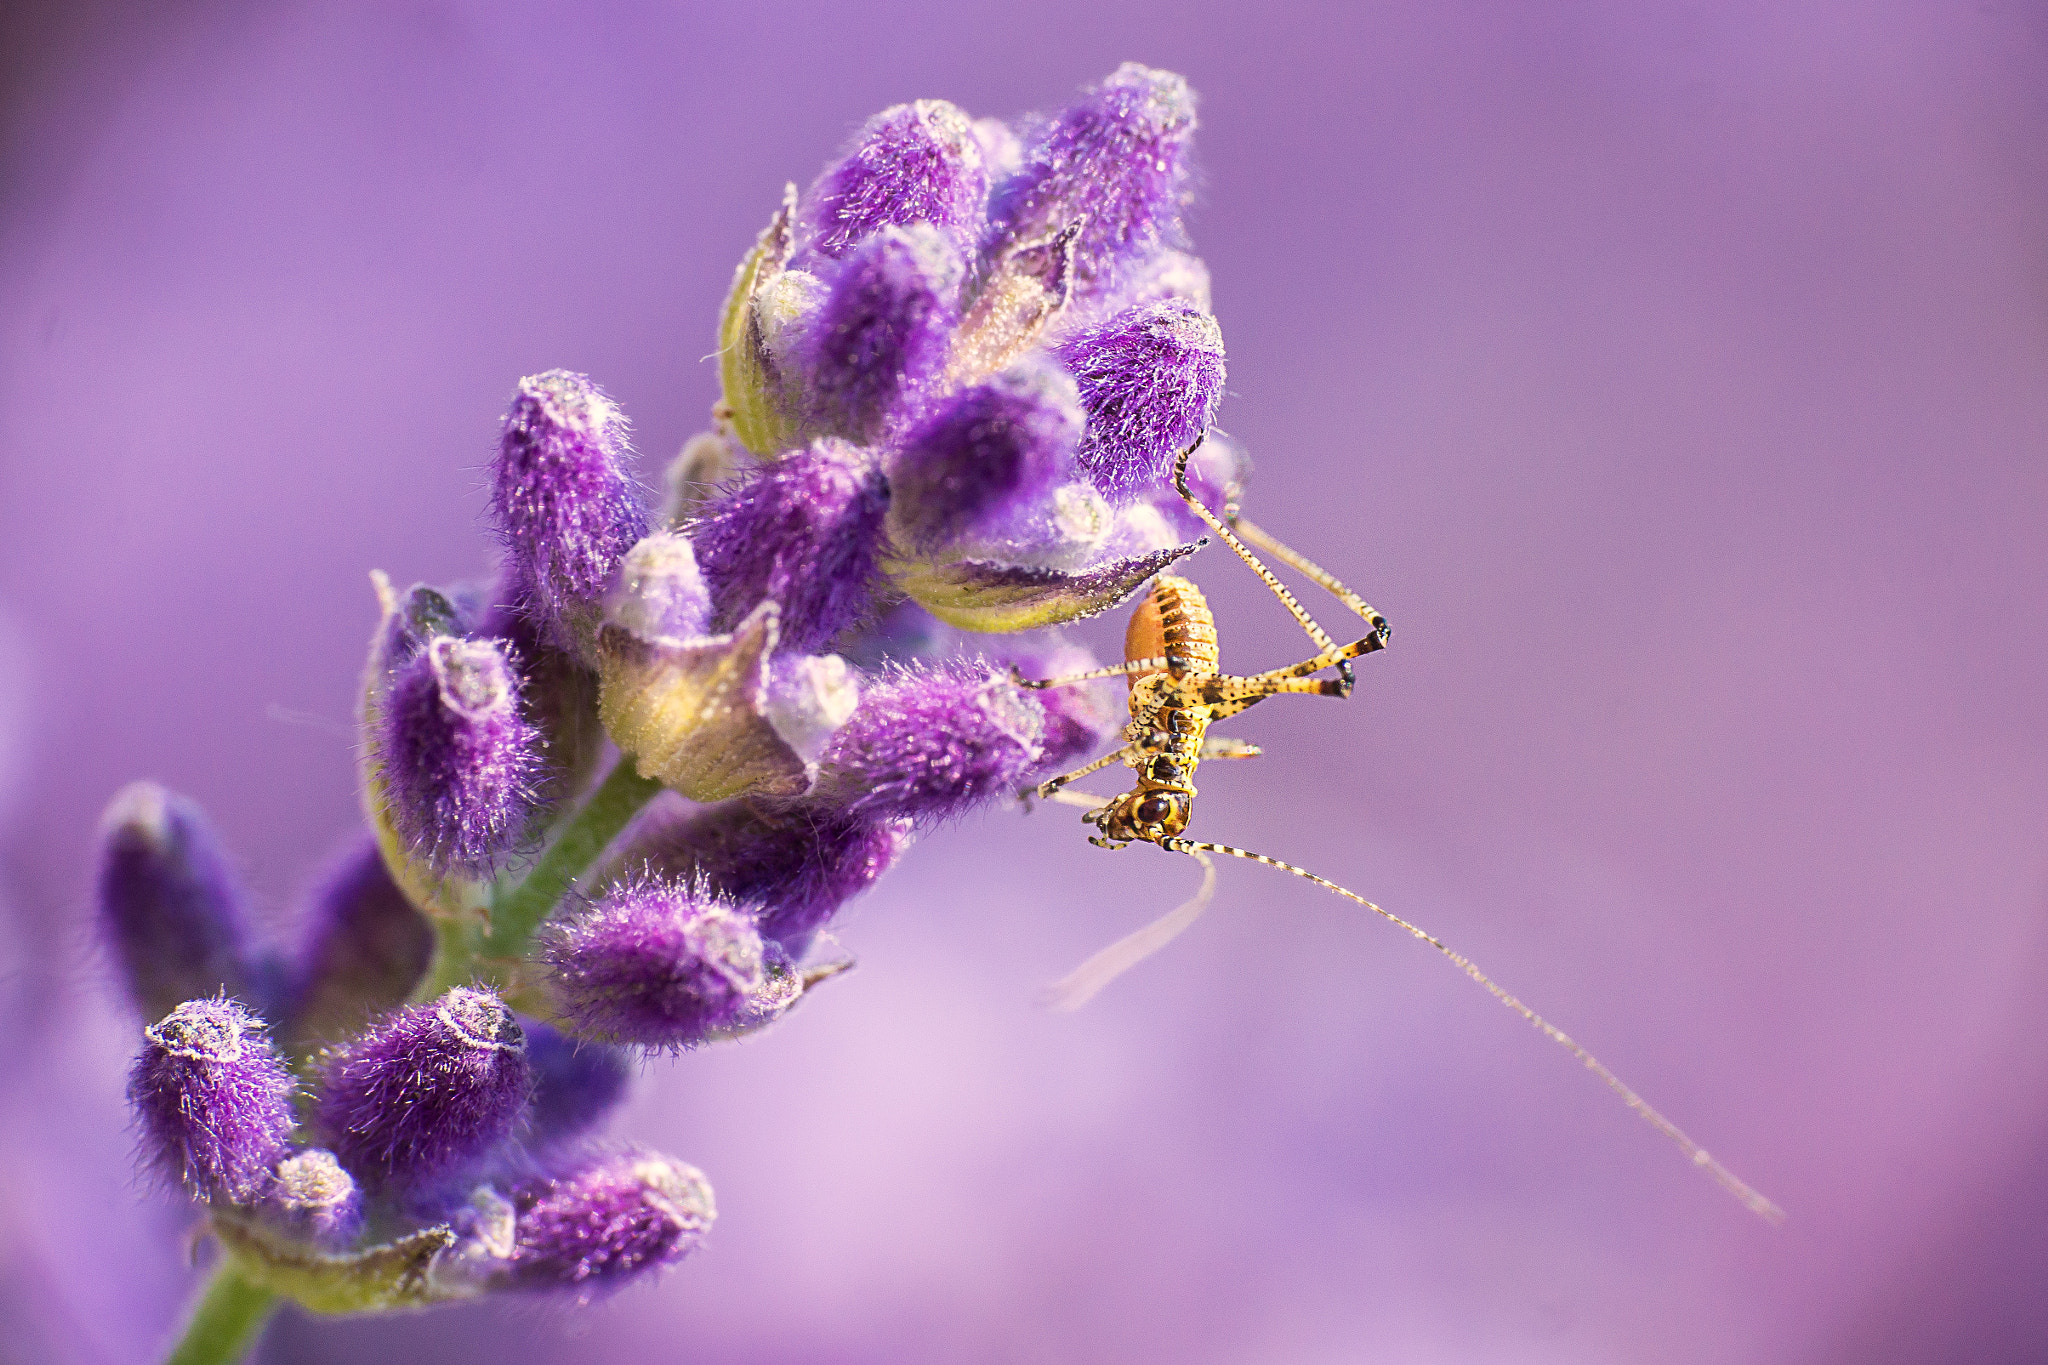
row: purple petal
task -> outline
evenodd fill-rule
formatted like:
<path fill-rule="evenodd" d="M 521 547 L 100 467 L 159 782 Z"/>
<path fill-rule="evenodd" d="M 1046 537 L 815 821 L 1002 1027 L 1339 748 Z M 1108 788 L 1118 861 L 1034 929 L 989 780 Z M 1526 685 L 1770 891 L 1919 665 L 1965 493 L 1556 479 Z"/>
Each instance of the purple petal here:
<path fill-rule="evenodd" d="M 813 419 L 824 430 L 869 444 L 910 418 L 940 380 L 958 318 L 955 303 L 961 271 L 959 256 L 940 230 L 921 223 L 908 228 L 884 227 L 847 257 L 824 306 L 810 327 L 807 345 Z"/>
<path fill-rule="evenodd" d="M 701 1241 L 717 1217 L 712 1189 L 702 1173 L 693 1167 L 654 1152 L 632 1150 L 604 1155 L 591 1155 L 549 1177 L 514 1190 L 517 1223 L 509 1278 L 526 1290 L 567 1289 L 587 1298 L 594 1292 L 613 1290 L 631 1278 L 682 1259 Z"/>
<path fill-rule="evenodd" d="M 1131 308 L 1062 344 L 1058 354 L 1076 378 L 1088 418 L 1079 460 L 1106 497 L 1125 503 L 1167 481 L 1177 455 L 1206 429 L 1220 403 L 1226 379 L 1222 335 L 1213 317 L 1177 300 Z"/>
<path fill-rule="evenodd" d="M 218 997 L 184 1002 L 144 1031 L 145 1044 L 131 1071 L 128 1094 L 142 1132 L 142 1149 L 149 1163 L 202 1199 L 232 1204 L 248 1203 L 261 1194 L 293 1131 L 292 1079 L 266 1037 L 262 1020 L 237 1002 Z"/>
<path fill-rule="evenodd" d="M 980 147 L 967 114 L 943 100 L 923 100 L 891 107 L 869 120 L 846 157 L 823 173 L 807 195 L 803 214 L 815 238 L 810 248 L 833 260 L 845 256 L 855 245 L 883 227 L 927 223 L 952 231 L 965 248 L 980 236 L 988 184 Z"/>

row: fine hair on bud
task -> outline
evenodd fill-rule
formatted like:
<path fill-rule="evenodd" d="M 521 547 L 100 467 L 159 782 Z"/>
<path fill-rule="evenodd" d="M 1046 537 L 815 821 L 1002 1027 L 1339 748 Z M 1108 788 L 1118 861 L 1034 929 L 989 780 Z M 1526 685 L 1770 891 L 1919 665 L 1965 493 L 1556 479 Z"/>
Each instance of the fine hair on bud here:
<path fill-rule="evenodd" d="M 805 198 L 804 217 L 813 237 L 811 249 L 837 260 L 877 230 L 928 222 L 955 235 L 964 248 L 979 237 L 989 184 L 972 122 L 960 108 L 944 100 L 921 100 L 889 108 L 867 121 L 847 155 L 822 173 Z"/>
<path fill-rule="evenodd" d="M 999 242 L 1028 242 L 1075 223 L 1082 225 L 1074 246 L 1074 271 L 1083 297 L 1113 289 L 1122 271 L 1164 247 L 1179 246 L 1190 175 L 1189 148 L 1196 125 L 1195 98 L 1184 77 L 1128 62 L 1097 87 L 1049 120 L 1025 154 L 1022 167 L 996 190 L 990 214 L 1000 226 Z"/>
<path fill-rule="evenodd" d="M 518 1213 L 510 1273 L 513 1284 L 528 1290 L 565 1290 L 585 1299 L 619 1287 L 632 1278 L 680 1260 L 698 1245 L 717 1217 L 712 1187 L 700 1170 L 657 1152 L 631 1150 L 587 1153 L 550 1175 L 516 1188 L 512 1200 Z"/>
<path fill-rule="evenodd" d="M 557 1008 L 578 1038 L 680 1050 L 698 1044 L 714 1030 L 737 1019 L 766 981 L 762 941 L 754 923 L 755 911 L 713 891 L 701 874 L 687 881 L 644 876 L 614 884 L 588 909 L 553 925 L 542 953 L 553 972 L 551 987 Z"/>
<path fill-rule="evenodd" d="M 294 1128 L 291 1076 L 267 1039 L 263 1022 L 242 1004 L 224 997 L 187 1001 L 144 1030 L 144 1045 L 131 1070 L 128 1095 L 140 1129 L 142 1150 L 148 1164 L 204 1201 L 234 1205 L 250 1203 L 263 1192 L 275 1162 L 284 1153 Z"/>
<path fill-rule="evenodd" d="M 363 1222 L 361 1192 L 355 1181 L 330 1151 L 314 1148 L 290 1154 L 277 1163 L 260 1209 L 271 1224 L 294 1238 L 328 1251 L 342 1250 L 356 1239 Z"/>
<path fill-rule="evenodd" d="M 779 603 L 779 647 L 800 654 L 815 654 L 868 613 L 889 501 L 888 486 L 874 453 L 835 439 L 823 439 L 750 471 L 707 507 L 689 531 L 695 555 L 712 597 L 715 630 L 731 631 L 764 599 Z"/>
<path fill-rule="evenodd" d="M 1222 400 L 1226 374 L 1222 335 L 1214 317 L 1175 299 L 1128 309 L 1065 342 L 1057 353 L 1076 378 L 1087 421 L 1078 461 L 1106 497 L 1125 503 L 1167 482 L 1176 456 L 1207 428 Z"/>
<path fill-rule="evenodd" d="M 617 405 L 584 375 L 554 369 L 521 380 L 506 416 L 492 472 L 491 518 L 519 584 L 525 608 L 544 625 L 558 646 L 580 656 L 588 653 L 598 602 L 621 556 L 648 533 L 643 494 L 628 471 L 627 424 Z"/>
<path fill-rule="evenodd" d="M 986 802 L 1014 793 L 1043 755 L 1046 716 L 1042 703 L 985 663 L 954 663 L 891 670 L 870 681 L 852 718 L 835 735 L 821 762 L 821 775 L 810 799 L 867 818 L 902 818 L 924 825 L 963 815 Z"/>
<path fill-rule="evenodd" d="M 955 310 L 963 264 L 943 232 L 927 224 L 881 229 L 847 257 L 808 335 L 808 361 L 814 422 L 822 429 L 866 445 L 910 420 L 941 378 L 959 316 Z"/>
<path fill-rule="evenodd" d="M 472 1166 L 513 1133 L 524 1114 L 533 1087 L 523 1034 L 511 1011 L 489 990 L 455 987 L 434 1002 L 402 1009 L 328 1057 L 322 1069 L 314 1123 L 338 1158 L 370 1190 L 424 1191 Z"/>
<path fill-rule="evenodd" d="M 438 870 L 488 874 L 528 831 L 544 767 L 541 736 L 520 707 L 520 678 L 502 641 L 436 636 L 394 678 L 382 706 L 377 755 L 392 822 L 412 854 Z"/>
<path fill-rule="evenodd" d="M 195 803 L 152 782 L 134 782 L 116 795 L 102 819 L 96 886 L 97 928 L 102 941 L 118 965 L 125 985 L 145 1019 L 159 1019 L 183 1001 L 224 993 L 264 1006 L 262 973 L 252 954 L 246 896 L 217 835 Z"/>

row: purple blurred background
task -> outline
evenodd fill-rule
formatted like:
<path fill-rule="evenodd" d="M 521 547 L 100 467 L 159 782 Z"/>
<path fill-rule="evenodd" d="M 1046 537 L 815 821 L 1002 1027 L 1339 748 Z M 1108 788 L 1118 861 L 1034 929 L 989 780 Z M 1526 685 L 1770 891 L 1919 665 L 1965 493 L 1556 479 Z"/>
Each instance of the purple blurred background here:
<path fill-rule="evenodd" d="M 149 775 L 206 803 L 275 916 L 356 818 L 349 714 L 372 607 L 366 571 L 445 581 L 483 563 L 481 467 L 514 380 L 551 365 L 592 372 L 632 414 L 649 476 L 706 418 L 714 309 L 785 179 L 807 180 L 867 113 L 929 95 L 992 114 L 1055 106 L 1126 58 L 1184 71 L 1204 97 L 1196 244 L 1211 265 L 1232 368 L 1223 420 L 1260 462 L 1248 510 L 1361 588 L 1398 628 L 1352 702 L 1265 706 L 1240 726 L 1269 756 L 1205 775 L 1196 831 L 1307 864 L 1430 926 L 1568 1029 L 1791 1213 L 1782 1232 L 1750 1218 L 1554 1050 L 1420 946 L 1310 886 L 1238 864 L 1205 922 L 1076 1017 L 1037 1011 L 1035 988 L 1189 892 L 1195 870 L 1141 848 L 1114 857 L 1086 845 L 1074 812 L 999 813 L 930 838 L 842 923 L 861 970 L 762 1040 L 650 1065 L 623 1128 L 708 1170 L 724 1216 L 708 1248 L 679 1272 L 587 1314 L 499 1306 L 342 1325 L 282 1318 L 266 1359 L 869 1361 L 1998 1361 L 2048 1358 L 2048 202 L 2048 19 L 2039 5 L 1872 4 L 1190 5 L 607 7 L 415 3 L 14 6 L 0 35 L 0 973 L 0 1360 L 146 1359 L 189 1294 L 184 1208 L 138 1187 L 118 1092 L 134 1035 L 82 933 L 91 827 L 116 786 Z M 1211 549 L 1193 571 L 1219 606 L 1227 665 L 1266 666 L 1304 654 L 1301 636 L 1241 568 Z"/>

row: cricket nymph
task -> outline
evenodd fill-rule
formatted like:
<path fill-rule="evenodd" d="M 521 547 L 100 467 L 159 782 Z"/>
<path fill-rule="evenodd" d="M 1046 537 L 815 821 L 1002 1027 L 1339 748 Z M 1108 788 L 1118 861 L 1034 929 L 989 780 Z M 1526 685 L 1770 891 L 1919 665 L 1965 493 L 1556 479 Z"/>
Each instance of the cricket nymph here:
<path fill-rule="evenodd" d="M 1126 663 L 1163 658 L 1168 666 L 1129 675 L 1131 717 L 1124 735 L 1136 773 L 1136 788 L 1113 800 L 1095 819 L 1106 840 L 1119 843 L 1141 840 L 1151 842 L 1180 834 L 1187 824 L 1196 790 L 1192 782 L 1212 715 L 1209 705 L 1190 701 L 1183 682 L 1215 676 L 1220 668 L 1216 624 L 1205 598 L 1194 582 L 1163 573 L 1132 615 L 1125 636 Z"/>

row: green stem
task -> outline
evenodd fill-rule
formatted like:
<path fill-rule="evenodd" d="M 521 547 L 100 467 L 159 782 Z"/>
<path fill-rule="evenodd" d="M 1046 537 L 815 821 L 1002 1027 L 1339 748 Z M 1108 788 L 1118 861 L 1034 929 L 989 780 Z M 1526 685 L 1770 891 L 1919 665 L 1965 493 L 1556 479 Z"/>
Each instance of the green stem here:
<path fill-rule="evenodd" d="M 275 1293 L 251 1284 L 227 1262 L 217 1267 L 197 1304 L 181 1338 L 166 1361 L 166 1365 L 233 1365 L 247 1354 L 278 1302 Z"/>
<path fill-rule="evenodd" d="M 631 758 L 623 756 L 583 807 L 565 827 L 521 883 L 493 904 L 490 930 L 482 942 L 482 951 L 497 958 L 513 958 L 523 953 L 527 940 L 569 889 L 663 785 L 657 780 L 640 777 Z"/>

